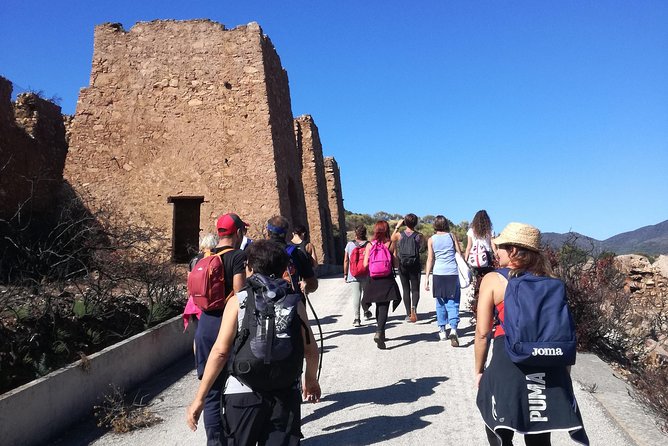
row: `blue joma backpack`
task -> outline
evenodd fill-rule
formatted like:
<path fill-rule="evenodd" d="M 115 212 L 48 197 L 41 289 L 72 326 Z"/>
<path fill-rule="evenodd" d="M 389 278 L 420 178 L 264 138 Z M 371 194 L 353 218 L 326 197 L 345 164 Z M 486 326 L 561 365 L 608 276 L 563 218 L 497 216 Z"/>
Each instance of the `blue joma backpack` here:
<path fill-rule="evenodd" d="M 504 321 L 502 325 L 505 332 L 505 342 L 507 351 L 512 361 L 518 364 L 547 367 L 575 365 L 576 351 L 576 336 L 574 323 L 567 302 L 565 284 L 559 279 L 526 273 L 509 279 L 504 298 Z"/>

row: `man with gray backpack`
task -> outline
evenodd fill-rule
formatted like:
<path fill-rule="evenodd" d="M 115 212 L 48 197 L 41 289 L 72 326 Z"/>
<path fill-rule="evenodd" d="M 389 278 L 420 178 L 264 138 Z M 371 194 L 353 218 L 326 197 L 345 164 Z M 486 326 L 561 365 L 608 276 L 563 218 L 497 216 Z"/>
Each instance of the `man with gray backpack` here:
<path fill-rule="evenodd" d="M 403 220 L 397 223 L 392 236 L 392 240 L 396 249 L 396 255 L 399 260 L 399 275 L 402 286 L 402 294 L 407 316 L 405 321 L 412 322 L 417 322 L 417 307 L 420 296 L 420 283 L 421 269 L 420 252 L 424 250 L 424 239 L 421 233 L 414 230 L 418 222 L 418 218 L 414 213 L 410 213 L 405 216 Z M 400 232 L 398 231 L 402 224 L 406 226 L 405 230 Z"/>
<path fill-rule="evenodd" d="M 289 263 L 288 254 L 277 244 L 267 240 L 257 240 L 248 247 L 247 286 L 231 298 L 224 313 L 220 332 L 211 351 L 196 397 L 187 410 L 187 423 L 192 430 L 196 430 L 206 394 L 223 370 L 227 369 L 230 374 L 225 387 L 223 403 L 223 427 L 227 445 L 297 445 L 301 438 L 301 401 L 318 402 L 321 392 L 317 379 L 318 351 L 301 298 L 282 277 Z M 300 390 L 302 371 L 304 379 Z M 304 359 L 307 365 L 303 370 Z"/>

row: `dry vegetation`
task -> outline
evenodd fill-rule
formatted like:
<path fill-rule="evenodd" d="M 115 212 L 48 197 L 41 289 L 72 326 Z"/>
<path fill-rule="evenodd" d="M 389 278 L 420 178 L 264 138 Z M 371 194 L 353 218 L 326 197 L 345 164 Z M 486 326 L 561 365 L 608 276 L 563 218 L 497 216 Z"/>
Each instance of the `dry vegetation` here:
<path fill-rule="evenodd" d="M 662 430 L 668 430 L 668 357 L 657 353 L 665 345 L 668 338 L 668 299 L 665 288 L 652 298 L 642 294 L 632 292 L 628 286 L 628 277 L 617 269 L 613 253 L 593 254 L 578 248 L 574 242 L 568 242 L 559 252 L 549 251 L 553 266 L 567 285 L 570 304 L 577 327 L 579 347 L 583 350 L 594 351 L 620 369 L 636 390 L 636 396 L 660 416 Z"/>
<path fill-rule="evenodd" d="M 178 313 L 185 302 L 185 292 L 177 269 L 163 255 L 164 237 L 153 230 L 136 227 L 112 225 L 107 218 L 110 213 L 90 214 L 78 197 L 70 197 L 55 215 L 38 218 L 20 210 L 11 220 L 0 220 L 0 369 L 0 393 L 4 392 L 137 333 Z"/>

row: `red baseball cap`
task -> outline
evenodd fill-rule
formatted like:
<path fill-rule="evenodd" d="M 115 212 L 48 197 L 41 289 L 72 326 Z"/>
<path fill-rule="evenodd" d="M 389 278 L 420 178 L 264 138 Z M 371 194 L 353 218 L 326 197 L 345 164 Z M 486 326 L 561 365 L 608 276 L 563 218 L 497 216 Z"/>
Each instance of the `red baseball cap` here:
<path fill-rule="evenodd" d="M 247 223 L 243 222 L 237 214 L 233 213 L 225 214 L 218 218 L 216 227 L 220 236 L 232 235 L 238 230 L 249 226 Z"/>

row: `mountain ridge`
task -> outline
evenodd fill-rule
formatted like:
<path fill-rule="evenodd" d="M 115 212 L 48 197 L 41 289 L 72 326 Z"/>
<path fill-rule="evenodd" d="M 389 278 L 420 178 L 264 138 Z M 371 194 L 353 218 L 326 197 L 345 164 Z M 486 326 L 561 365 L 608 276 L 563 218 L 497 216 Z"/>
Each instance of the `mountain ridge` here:
<path fill-rule="evenodd" d="M 561 233 L 547 232 L 542 234 L 542 242 L 547 245 L 553 248 L 559 249 L 568 241 L 573 242 L 578 248 L 600 252 L 604 251 L 613 252 L 618 255 L 625 254 L 640 254 L 653 255 L 668 254 L 668 220 L 659 223 L 642 227 L 635 230 L 624 232 L 613 236 L 604 240 L 598 240 L 576 232 Z"/>

